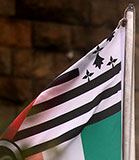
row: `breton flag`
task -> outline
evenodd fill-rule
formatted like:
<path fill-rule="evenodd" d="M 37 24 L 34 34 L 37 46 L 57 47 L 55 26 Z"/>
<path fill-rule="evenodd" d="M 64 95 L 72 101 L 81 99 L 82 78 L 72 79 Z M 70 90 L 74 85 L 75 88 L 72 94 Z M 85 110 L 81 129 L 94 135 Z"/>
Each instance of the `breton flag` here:
<path fill-rule="evenodd" d="M 124 59 L 126 36 L 126 27 L 122 25 L 123 21 L 120 21 L 118 27 L 102 42 L 93 49 L 81 59 L 56 78 L 48 87 L 48 88 L 41 93 L 12 123 L 1 137 L 0 144 L 0 160 L 4 160 L 7 158 L 20 160 L 24 159 L 29 160 L 108 160 L 122 160 L 123 154 L 122 148 L 123 126 L 123 102 L 124 80 Z"/>

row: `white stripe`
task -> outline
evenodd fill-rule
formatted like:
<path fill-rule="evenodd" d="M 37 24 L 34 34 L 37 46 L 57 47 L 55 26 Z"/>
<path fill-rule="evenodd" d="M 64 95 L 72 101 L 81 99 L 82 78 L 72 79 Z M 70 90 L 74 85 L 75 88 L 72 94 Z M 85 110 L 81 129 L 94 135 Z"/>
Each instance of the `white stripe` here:
<path fill-rule="evenodd" d="M 97 71 L 99 70 L 93 65 L 92 66 L 95 57 L 94 53 L 93 55 L 91 50 L 89 53 L 72 66 L 63 73 L 62 74 L 66 73 L 67 72 L 76 68 L 79 68 L 80 76 L 80 78 L 78 77 L 70 81 L 65 83 L 48 89 L 44 91 L 38 96 L 36 101 L 35 101 L 34 105 L 38 104 L 55 97 L 68 91 L 81 85 L 85 83 L 86 81 L 81 80 L 85 73 L 87 68 L 90 71 L 94 72 L 93 79 L 98 76 L 102 74 L 108 70 L 109 70 L 109 67 L 104 65 L 103 64 L 101 70 Z M 111 52 L 114 58 L 118 59 L 117 62 L 118 64 L 121 60 L 121 54 L 117 54 L 117 53 L 121 53 L 122 42 L 121 33 L 118 29 L 116 33 L 115 32 L 115 36 L 110 44 L 109 42 L 105 47 L 99 54 L 100 56 L 105 57 L 104 62 L 106 65 L 109 61 L 109 59 L 111 55 Z M 101 43 L 99 46 L 101 47 Z M 95 50 L 94 48 L 93 51 Z"/>
<path fill-rule="evenodd" d="M 72 139 L 57 146 L 53 148 L 43 152 L 43 159 L 46 160 L 85 160 L 84 155 L 82 144 L 81 137 L 81 135 L 78 135 L 78 136 Z"/>
<path fill-rule="evenodd" d="M 86 123 L 90 118 L 92 116 L 95 109 L 94 107 L 93 109 L 85 114 L 74 119 L 65 123 L 48 130 L 35 135 L 29 137 L 15 142 L 22 150 L 22 147 L 24 147 L 24 149 L 32 147 L 40 144 L 51 140 L 62 135 L 63 134 L 73 129 Z"/>
<path fill-rule="evenodd" d="M 118 91 L 119 92 L 110 97 L 100 102 L 100 103 L 97 107 L 95 111 L 95 113 L 98 113 L 105 110 L 109 108 L 115 104 L 121 101 L 122 97 L 121 96 L 121 91 L 122 90 Z"/>
<path fill-rule="evenodd" d="M 71 100 L 64 103 L 53 108 L 39 113 L 26 118 L 19 130 L 20 131 L 27 128 L 40 124 L 55 118 L 71 111 L 92 101 L 94 98 L 104 90 L 108 88 L 112 87 L 117 84 L 120 80 L 121 75 L 121 71 L 120 73 L 116 75 L 112 78 L 110 79 L 106 82 L 100 85 L 92 90 L 89 91 L 84 94 L 77 97 Z M 96 94 L 97 92 L 97 95 Z"/>

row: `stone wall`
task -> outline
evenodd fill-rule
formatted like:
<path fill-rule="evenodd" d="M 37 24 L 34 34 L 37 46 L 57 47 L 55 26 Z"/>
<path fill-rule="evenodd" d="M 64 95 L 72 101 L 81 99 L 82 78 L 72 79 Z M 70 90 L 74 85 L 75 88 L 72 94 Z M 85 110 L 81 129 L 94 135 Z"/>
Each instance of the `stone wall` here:
<path fill-rule="evenodd" d="M 2 132 L 24 107 L 32 101 L 56 76 L 67 68 L 105 38 L 109 35 L 116 26 L 120 18 L 122 18 L 124 10 L 127 6 L 130 0 L 105 0 L 102 4 L 102 0 L 46 0 L 0 0 L 0 74 L 0 132 Z M 137 108 L 139 104 L 139 85 L 137 85 L 139 81 L 139 77 L 136 73 L 136 98 L 137 96 L 136 105 L 136 131 L 137 137 L 139 137 L 139 127 L 137 126 L 137 122 L 139 122 L 139 109 Z M 139 46 L 139 30 L 137 30 L 136 64 L 136 68 L 138 67 L 139 55 L 138 56 Z M 137 13 L 139 9 L 139 2 L 136 2 Z M 136 139 L 138 150 L 139 146 L 139 138 L 138 138 Z M 72 52 L 73 58 L 68 57 Z M 139 27 L 138 22 L 137 25 Z"/>

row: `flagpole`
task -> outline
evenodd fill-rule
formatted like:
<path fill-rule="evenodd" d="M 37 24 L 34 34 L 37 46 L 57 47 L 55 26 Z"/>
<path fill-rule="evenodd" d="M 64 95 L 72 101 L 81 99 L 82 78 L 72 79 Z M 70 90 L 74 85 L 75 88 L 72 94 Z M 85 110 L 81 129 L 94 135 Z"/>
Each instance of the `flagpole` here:
<path fill-rule="evenodd" d="M 130 160 L 134 159 L 133 160 L 137 159 L 136 158 L 135 151 L 135 29 L 136 31 L 135 24 L 135 17 L 136 19 L 135 10 L 135 6 L 133 9 L 133 80 L 132 95 L 132 105 L 133 105 L 131 113 L 131 143 L 130 156 Z"/>
<path fill-rule="evenodd" d="M 124 130 L 123 128 L 124 133 L 123 138 L 124 151 L 123 152 L 124 160 L 135 160 L 135 127 L 134 100 L 134 60 L 135 54 L 134 56 L 135 50 L 135 9 L 133 4 L 129 4 L 129 5 L 125 12 L 125 17 L 127 20 L 126 31 L 125 50 L 125 64 L 124 89 L 124 101 L 123 116 L 124 114 L 123 122 L 124 124 L 123 123 Z"/>

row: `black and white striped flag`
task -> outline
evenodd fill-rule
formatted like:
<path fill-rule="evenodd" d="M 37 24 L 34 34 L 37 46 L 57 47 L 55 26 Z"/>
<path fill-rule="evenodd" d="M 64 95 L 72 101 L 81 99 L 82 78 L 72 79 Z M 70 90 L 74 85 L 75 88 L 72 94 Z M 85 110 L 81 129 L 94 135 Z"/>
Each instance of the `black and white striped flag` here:
<path fill-rule="evenodd" d="M 97 46 L 81 59 L 54 80 L 49 87 L 45 90 L 35 99 L 33 103 L 26 108 L 9 127 L 2 138 L 10 139 L 19 147 L 22 152 L 23 157 L 27 158 L 35 154 L 39 157 L 37 153 L 41 153 L 40 157 L 45 160 L 51 160 L 55 159 L 60 160 L 71 160 L 75 159 L 82 160 L 89 160 L 91 159 L 96 160 L 105 158 L 115 160 L 120 159 L 121 155 L 121 114 L 122 100 L 123 92 L 122 94 L 123 74 L 123 64 L 125 44 L 125 28 L 121 26 L 114 30 L 110 36 Z M 26 116 L 30 110 L 29 116 Z"/>

